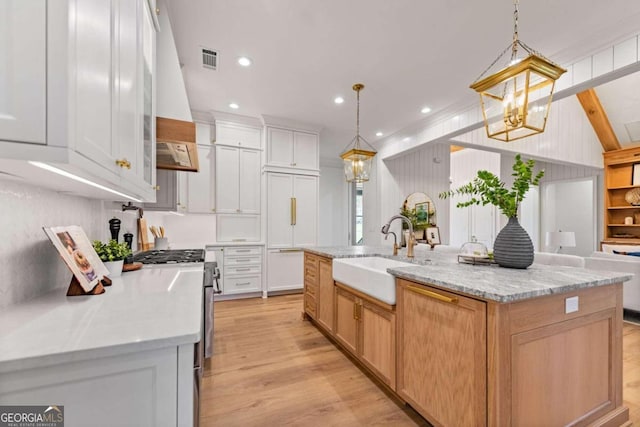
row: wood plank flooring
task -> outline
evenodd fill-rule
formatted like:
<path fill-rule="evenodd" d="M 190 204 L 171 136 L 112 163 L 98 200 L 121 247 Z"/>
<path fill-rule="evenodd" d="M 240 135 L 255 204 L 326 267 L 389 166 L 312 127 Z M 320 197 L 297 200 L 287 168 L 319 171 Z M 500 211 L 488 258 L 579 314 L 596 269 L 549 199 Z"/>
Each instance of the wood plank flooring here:
<path fill-rule="evenodd" d="M 258 426 L 426 426 L 430 425 L 409 407 L 400 404 L 381 389 L 372 378 L 366 375 L 313 326 L 301 318 L 302 294 L 275 297 L 219 302 L 215 303 L 215 356 L 206 364 L 201 393 L 201 426 L 241 426 L 245 427 Z M 624 323 L 624 397 L 635 425 L 640 425 L 640 326 Z"/>

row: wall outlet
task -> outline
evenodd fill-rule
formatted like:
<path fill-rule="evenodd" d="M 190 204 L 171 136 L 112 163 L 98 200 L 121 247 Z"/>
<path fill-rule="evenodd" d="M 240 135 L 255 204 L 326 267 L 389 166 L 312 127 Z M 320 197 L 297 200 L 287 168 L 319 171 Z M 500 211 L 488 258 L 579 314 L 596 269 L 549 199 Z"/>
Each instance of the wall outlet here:
<path fill-rule="evenodd" d="M 575 297 L 570 297 L 565 299 L 565 313 L 567 314 L 571 313 L 576 312 L 579 310 L 579 297 L 577 296 L 573 296 Z"/>

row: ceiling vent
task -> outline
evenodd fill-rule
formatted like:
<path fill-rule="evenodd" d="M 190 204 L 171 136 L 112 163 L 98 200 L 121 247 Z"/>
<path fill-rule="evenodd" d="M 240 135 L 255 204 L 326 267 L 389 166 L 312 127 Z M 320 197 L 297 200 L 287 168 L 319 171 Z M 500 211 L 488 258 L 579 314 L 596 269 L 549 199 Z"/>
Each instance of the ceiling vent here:
<path fill-rule="evenodd" d="M 217 70 L 218 60 L 218 52 L 210 49 L 202 48 L 202 61 L 203 67 L 208 69 Z"/>

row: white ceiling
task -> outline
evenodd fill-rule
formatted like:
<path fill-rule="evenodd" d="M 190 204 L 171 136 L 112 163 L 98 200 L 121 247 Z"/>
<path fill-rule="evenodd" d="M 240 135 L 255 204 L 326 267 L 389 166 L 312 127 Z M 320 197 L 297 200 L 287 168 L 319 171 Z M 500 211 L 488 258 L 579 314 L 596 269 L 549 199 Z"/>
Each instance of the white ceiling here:
<path fill-rule="evenodd" d="M 595 90 L 604 110 L 619 141 L 623 145 L 629 145 L 632 143 L 640 143 L 640 73 L 635 73 L 597 87 Z"/>
<path fill-rule="evenodd" d="M 512 36 L 513 2 L 506 0 L 392 0 L 167 0 L 171 20 L 191 108 L 203 111 L 221 111 L 257 117 L 266 114 L 322 125 L 330 135 L 355 135 L 355 94 L 351 89 L 352 83 L 361 82 L 367 86 L 361 94 L 361 134 L 371 142 L 377 140 L 375 132 L 380 131 L 387 135 L 426 117 L 419 110 L 424 106 L 432 107 L 432 114 L 475 101 L 476 94 L 468 87 L 509 43 Z M 520 0 L 519 32 L 521 40 L 559 63 L 576 60 L 640 29 L 640 0 Z M 200 46 L 219 50 L 219 69 L 214 72 L 201 67 Z M 337 136 L 320 150 L 324 157 L 333 156 L 349 142 Z M 241 68 L 236 61 L 243 54 L 254 59 L 251 68 Z M 339 95 L 346 99 L 342 105 L 334 104 L 333 99 Z M 241 109 L 233 110 L 227 106 L 232 102 L 238 103 Z"/>

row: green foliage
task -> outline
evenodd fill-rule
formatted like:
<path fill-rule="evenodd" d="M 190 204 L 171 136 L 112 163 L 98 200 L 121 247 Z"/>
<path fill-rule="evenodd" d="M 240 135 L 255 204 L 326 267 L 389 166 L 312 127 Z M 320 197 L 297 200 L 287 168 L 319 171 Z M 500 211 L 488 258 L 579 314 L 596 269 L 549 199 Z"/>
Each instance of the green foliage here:
<path fill-rule="evenodd" d="M 107 244 L 103 243 L 98 240 L 93 241 L 93 247 L 100 258 L 104 262 L 108 262 L 122 260 L 132 253 L 132 252 L 129 248 L 125 242 L 119 243 L 115 240 L 111 239 Z"/>
<path fill-rule="evenodd" d="M 514 181 L 511 189 L 507 189 L 504 182 L 500 181 L 499 177 L 490 172 L 483 170 L 478 171 L 477 176 L 472 182 L 462 186 L 457 189 L 440 193 L 439 196 L 442 199 L 458 195 L 467 195 L 472 197 L 469 200 L 457 203 L 456 207 L 467 207 L 473 205 L 483 205 L 491 204 L 497 206 L 504 215 L 510 218 L 517 216 L 517 209 L 531 186 L 537 186 L 540 180 L 544 175 L 544 169 L 533 176 L 534 160 L 522 161 L 520 154 L 515 156 L 515 162 L 513 166 L 513 173 Z"/>
<path fill-rule="evenodd" d="M 415 209 L 407 209 L 403 207 L 400 210 L 400 214 L 406 217 L 410 220 L 414 231 L 426 229 L 429 225 L 429 222 L 421 222 L 419 219 Z M 405 222 L 402 222 L 403 229 L 409 229 Z"/>

